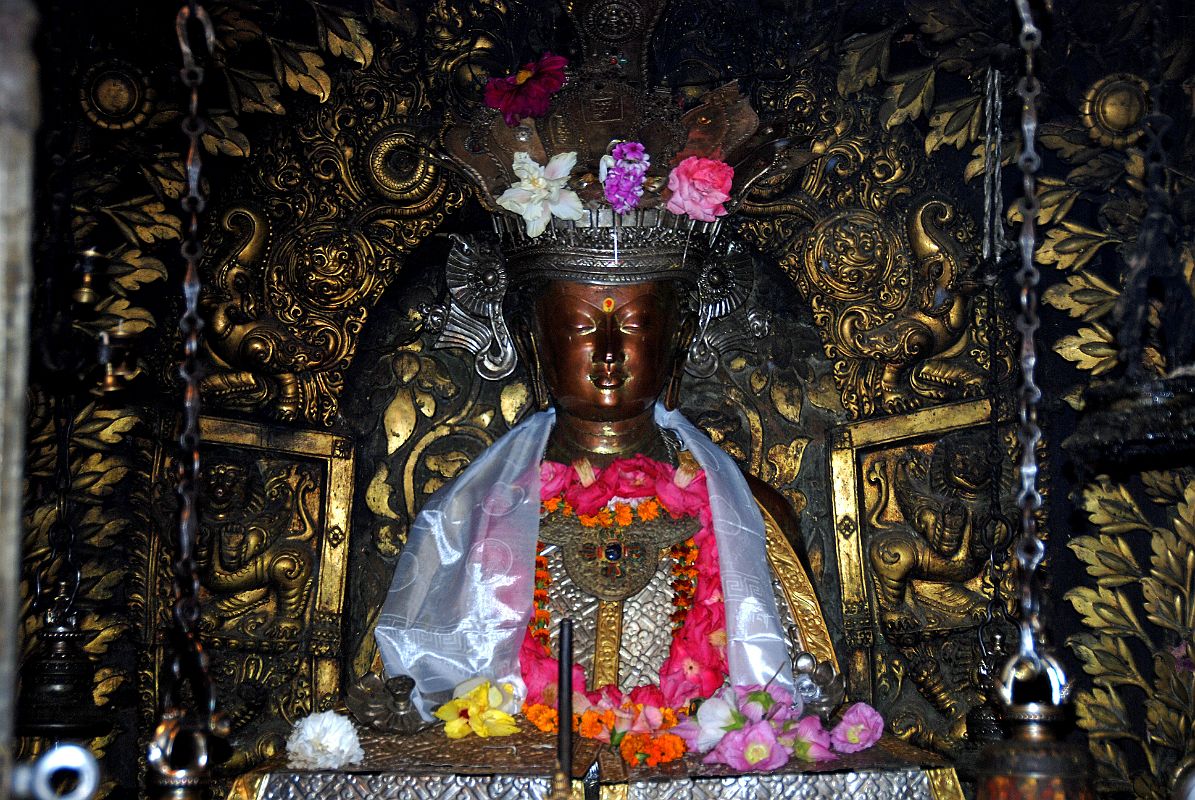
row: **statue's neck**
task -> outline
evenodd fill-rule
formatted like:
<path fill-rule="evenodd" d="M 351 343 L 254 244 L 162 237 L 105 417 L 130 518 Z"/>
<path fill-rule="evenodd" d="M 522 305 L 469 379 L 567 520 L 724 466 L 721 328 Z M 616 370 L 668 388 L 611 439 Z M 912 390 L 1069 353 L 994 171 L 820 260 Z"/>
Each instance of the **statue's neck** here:
<path fill-rule="evenodd" d="M 649 408 L 646 412 L 631 419 L 603 422 L 577 418 L 558 409 L 555 426 L 549 439 L 546 455 L 548 459 L 565 463 L 584 457 L 596 467 L 603 468 L 616 459 L 642 454 L 661 461 L 669 461 L 670 455 L 660 431 L 654 421 L 654 410 Z"/>

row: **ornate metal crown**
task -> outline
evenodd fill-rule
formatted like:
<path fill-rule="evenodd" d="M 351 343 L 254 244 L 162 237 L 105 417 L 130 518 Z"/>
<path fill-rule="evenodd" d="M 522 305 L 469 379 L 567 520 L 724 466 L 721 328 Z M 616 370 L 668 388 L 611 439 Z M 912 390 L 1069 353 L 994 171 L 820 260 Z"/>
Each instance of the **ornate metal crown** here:
<path fill-rule="evenodd" d="M 454 235 L 447 270 L 449 302 L 434 318 L 440 329 L 436 347 L 462 347 L 475 354 L 477 371 L 494 380 L 509 375 L 517 362 L 513 345 L 501 315 L 507 288 L 558 279 L 604 285 L 670 279 L 681 281 L 693 290 L 699 311 L 699 329 L 688 366 L 691 372 L 711 374 L 719 353 L 737 336 L 718 335 L 713 328 L 745 304 L 754 284 L 754 262 L 744 246 L 731 239 L 721 217 L 707 222 L 666 209 L 669 171 L 690 156 L 735 166 L 724 214 L 765 173 L 783 161 L 784 150 L 759 131 L 759 118 L 735 82 L 706 94 L 695 107 L 684 112 L 667 90 L 647 90 L 645 65 L 646 42 L 666 0 L 636 0 L 634 15 L 611 14 L 611 0 L 578 0 L 569 8 L 583 40 L 587 60 L 578 73 L 569 73 L 565 85 L 539 119 L 485 109 L 471 119 L 447 125 L 441 139 L 446 153 L 475 183 L 479 200 L 493 215 L 494 237 Z M 504 193 L 520 183 L 519 162 L 539 170 L 575 152 L 575 167 L 555 180 L 574 200 L 571 219 L 553 215 L 536 226 L 499 205 Z M 650 156 L 650 163 L 641 173 L 641 192 L 632 208 L 620 214 L 607 199 L 601 179 L 603 157 L 609 166 L 611 149 L 617 142 L 638 142 Z M 758 314 L 735 328 L 760 334 L 767 330 Z"/>

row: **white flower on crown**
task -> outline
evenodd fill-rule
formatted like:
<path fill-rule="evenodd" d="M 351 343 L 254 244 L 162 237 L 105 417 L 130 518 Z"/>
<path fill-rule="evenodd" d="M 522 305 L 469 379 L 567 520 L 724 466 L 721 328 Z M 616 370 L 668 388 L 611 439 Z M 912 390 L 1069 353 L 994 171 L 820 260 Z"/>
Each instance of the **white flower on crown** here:
<path fill-rule="evenodd" d="M 348 764 L 360 764 L 365 757 L 355 728 L 349 719 L 332 711 L 326 711 L 309 715 L 297 721 L 286 743 L 288 764 L 291 768 L 317 770 L 337 770 Z"/>
<path fill-rule="evenodd" d="M 520 180 L 505 191 L 496 201 L 500 206 L 523 217 L 528 237 L 537 237 L 542 233 L 553 216 L 563 219 L 576 220 L 582 218 L 582 208 L 580 199 L 576 193 L 564 187 L 576 162 L 577 152 L 560 153 L 552 157 L 545 167 L 535 162 L 525 151 L 514 154 L 512 168 Z"/>

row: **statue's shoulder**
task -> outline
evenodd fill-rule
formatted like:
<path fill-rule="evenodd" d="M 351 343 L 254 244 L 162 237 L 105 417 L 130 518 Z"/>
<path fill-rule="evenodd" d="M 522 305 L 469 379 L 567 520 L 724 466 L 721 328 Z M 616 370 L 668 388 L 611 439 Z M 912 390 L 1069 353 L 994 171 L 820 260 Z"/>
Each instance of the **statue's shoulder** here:
<path fill-rule="evenodd" d="M 800 540 L 799 534 L 800 526 L 799 520 L 790 503 L 779 491 L 763 480 L 749 473 L 744 472 L 744 476 L 755 499 L 765 517 L 766 522 L 768 515 L 799 553 L 805 548 L 799 546 Z"/>

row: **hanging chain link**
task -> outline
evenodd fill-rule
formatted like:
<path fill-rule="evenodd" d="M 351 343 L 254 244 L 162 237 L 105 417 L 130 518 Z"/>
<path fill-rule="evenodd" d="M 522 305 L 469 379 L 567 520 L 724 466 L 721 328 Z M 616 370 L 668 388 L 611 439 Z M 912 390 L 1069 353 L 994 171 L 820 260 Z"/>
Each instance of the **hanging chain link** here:
<path fill-rule="evenodd" d="M 199 530 L 198 501 L 200 470 L 200 355 L 202 323 L 198 310 L 202 248 L 200 221 L 206 202 L 202 184 L 201 138 L 206 126 L 200 112 L 200 94 L 205 72 L 197 60 L 190 31 L 199 25 L 209 55 L 215 47 L 213 24 L 204 7 L 195 1 L 181 6 L 176 18 L 176 32 L 182 57 L 181 81 L 189 90 L 189 111 L 180 126 L 190 142 L 184 163 L 188 190 L 180 202 L 187 221 L 180 251 L 186 266 L 183 284 L 185 308 L 178 323 L 184 350 L 179 372 L 185 386 L 176 478 L 179 503 L 176 550 L 173 565 L 174 593 L 172 634 L 164 661 L 161 697 L 162 717 L 149 748 L 149 762 L 159 782 L 191 785 L 206 778 L 209 733 L 223 734 L 223 723 L 216 716 L 216 699 L 208 667 L 208 659 L 198 635 L 200 581 L 195 555 Z M 189 735 L 193 741 L 183 749 L 189 762 L 181 764 L 173 746 L 178 735 Z M 182 697 L 184 684 L 190 689 L 189 698 Z M 189 699 L 193 712 L 185 707 Z"/>
<path fill-rule="evenodd" d="M 1022 178 L 1022 194 L 1019 205 L 1022 221 L 1018 239 L 1021 266 L 1016 276 L 1019 286 L 1019 313 L 1016 324 L 1021 336 L 1019 361 L 1022 378 L 1019 394 L 1019 423 L 1018 438 L 1021 449 L 1017 503 L 1021 514 L 1021 534 L 1015 549 L 1020 571 L 1020 631 L 1019 656 L 1037 667 L 1040 663 L 1035 639 L 1041 626 L 1038 571 L 1045 549 L 1037 530 L 1036 513 L 1042 505 L 1042 497 L 1037 487 L 1038 473 L 1037 448 L 1042 436 L 1038 421 L 1038 404 L 1042 396 L 1035 377 L 1037 358 L 1035 337 L 1039 327 L 1037 286 L 1041 277 L 1034 260 L 1037 216 L 1040 209 L 1035 176 L 1042 162 L 1036 150 L 1037 100 L 1042 87 L 1035 73 L 1035 57 L 1043 35 L 1034 22 L 1028 0 L 1015 0 L 1022 25 L 1019 40 L 1025 56 L 1025 72 L 1016 89 L 1022 100 L 1021 130 L 1023 147 L 1017 159 Z"/>
<path fill-rule="evenodd" d="M 985 264 L 991 265 L 1001 257 L 1008 244 L 1003 232 L 1002 158 L 1003 154 L 1002 118 L 1003 108 L 1002 76 L 1000 70 L 993 66 L 989 66 L 985 83 L 984 110 L 985 129 L 984 148 L 984 209 L 982 255 Z M 989 270 L 990 275 L 997 270 Z"/>
<path fill-rule="evenodd" d="M 1013 247 L 1004 234 L 1003 218 L 1004 214 L 1002 179 L 1003 133 L 1003 90 L 1001 70 L 990 65 L 985 83 L 984 111 L 985 121 L 984 157 L 984 222 L 982 248 L 987 315 L 985 330 L 988 365 L 987 392 L 991 405 L 990 423 L 988 427 L 986 460 L 991 481 L 985 525 L 985 545 L 989 547 L 988 567 L 992 580 L 992 592 L 978 631 L 979 643 L 985 671 L 993 668 L 992 658 L 1004 654 L 989 649 L 989 642 L 994 639 L 996 619 L 1009 620 L 1010 616 L 1002 591 L 1002 576 L 1007 560 L 1007 545 L 1014 526 L 1003 509 L 1004 469 L 1007 459 L 1000 428 L 1005 418 L 1004 386 L 1000 373 L 999 283 L 1005 258 Z"/>

